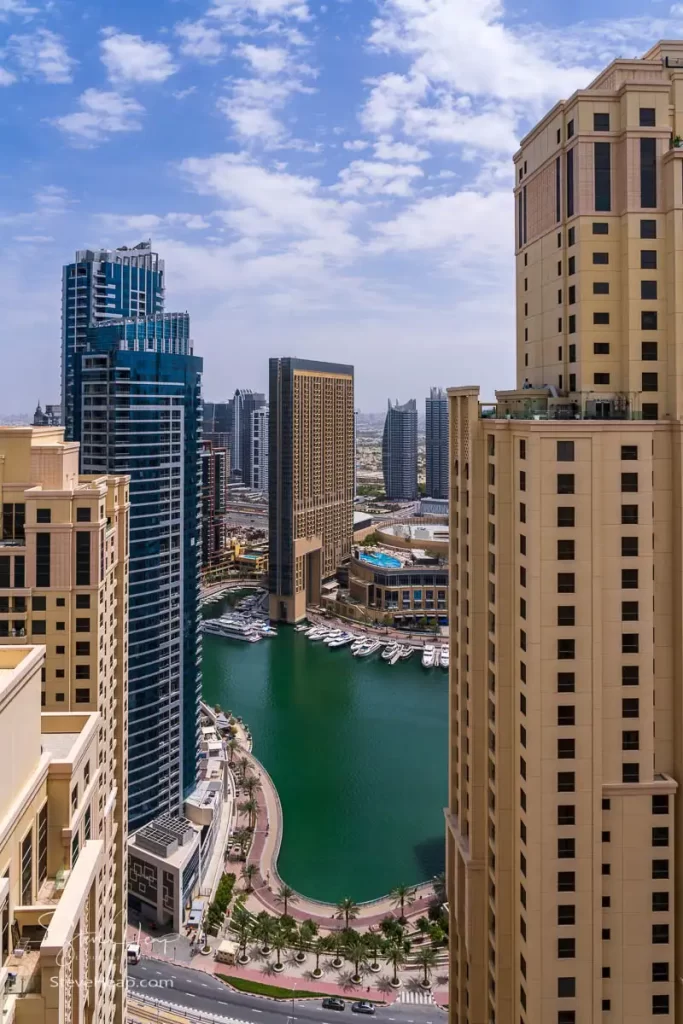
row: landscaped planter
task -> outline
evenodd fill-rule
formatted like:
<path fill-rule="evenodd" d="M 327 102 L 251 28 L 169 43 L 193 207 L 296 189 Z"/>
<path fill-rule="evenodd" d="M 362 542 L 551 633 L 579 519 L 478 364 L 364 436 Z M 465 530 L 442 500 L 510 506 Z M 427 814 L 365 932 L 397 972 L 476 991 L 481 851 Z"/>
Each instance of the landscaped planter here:
<path fill-rule="evenodd" d="M 284 969 L 284 964 L 277 964 L 273 965 L 273 970 L 278 973 L 280 973 L 285 970 Z"/>
<path fill-rule="evenodd" d="M 243 956 L 239 956 L 237 961 L 240 966 L 244 966 L 250 962 L 251 958 L 247 953 Z"/>
<path fill-rule="evenodd" d="M 323 974 L 323 973 L 322 969 L 318 968 L 317 968 L 312 971 L 312 976 L 317 979 L 321 978 Z"/>
<path fill-rule="evenodd" d="M 339 957 L 335 957 L 331 962 L 331 966 L 336 969 L 339 969 L 344 963 L 343 959 Z"/>
<path fill-rule="evenodd" d="M 380 972 L 382 968 L 380 964 L 378 963 L 374 963 L 370 965 L 370 971 L 374 973 L 378 973 Z"/>
<path fill-rule="evenodd" d="M 423 978 L 420 982 L 420 986 L 424 989 L 427 990 L 431 989 L 431 981 L 425 981 Z"/>
<path fill-rule="evenodd" d="M 302 963 L 304 962 L 306 957 L 305 953 L 301 952 L 297 952 L 295 959 L 298 963 Z"/>
<path fill-rule="evenodd" d="M 390 986 L 395 989 L 397 989 L 401 986 L 401 982 L 400 979 L 393 979 L 393 977 L 390 981 Z"/>

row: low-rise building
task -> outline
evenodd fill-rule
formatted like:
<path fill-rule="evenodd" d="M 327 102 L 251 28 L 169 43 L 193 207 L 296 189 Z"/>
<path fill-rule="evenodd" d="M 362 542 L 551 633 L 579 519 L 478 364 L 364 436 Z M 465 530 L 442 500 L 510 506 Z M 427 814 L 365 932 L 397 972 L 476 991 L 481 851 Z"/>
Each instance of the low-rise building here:
<path fill-rule="evenodd" d="M 104 745 L 100 739 L 101 717 L 98 711 L 41 712 L 41 676 L 45 660 L 44 646 L 0 646 L 0 748 L 3 752 L 3 768 L 0 774 L 0 1014 L 3 1024 L 111 1024 L 125 1019 L 125 959 L 122 946 L 100 925 L 103 905 L 113 904 L 113 889 L 108 883 L 107 852 L 113 820 L 102 810 L 114 797 L 102 765 Z"/>
<path fill-rule="evenodd" d="M 165 926 L 176 932 L 182 928 L 185 908 L 189 906 L 199 885 L 201 852 L 201 831 L 187 818 L 164 813 L 129 837 L 128 848 L 129 908 L 141 918 Z"/>

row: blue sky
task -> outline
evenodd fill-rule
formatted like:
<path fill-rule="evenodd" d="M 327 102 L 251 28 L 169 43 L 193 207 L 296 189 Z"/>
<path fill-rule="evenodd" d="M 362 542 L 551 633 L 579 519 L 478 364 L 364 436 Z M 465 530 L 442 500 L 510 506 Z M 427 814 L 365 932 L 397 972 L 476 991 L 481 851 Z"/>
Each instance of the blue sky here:
<path fill-rule="evenodd" d="M 357 405 L 368 412 L 382 409 L 388 397 L 423 399 L 429 386 L 480 383 L 485 393 L 514 383 L 512 154 L 529 125 L 559 98 L 584 85 L 612 57 L 639 55 L 659 38 L 679 38 L 683 32 L 683 4 L 588 1 L 503 6 L 494 0 L 117 0 L 116 4 L 71 0 L 0 0 L 0 300 L 4 373 L 0 377 L 0 414 L 14 414 L 59 399 L 60 269 L 77 247 L 128 244 L 150 237 L 167 264 L 167 308 L 190 311 L 196 352 L 205 359 L 205 397 L 222 398 L 239 386 L 265 387 L 269 355 L 294 355 L 351 362 L 356 366 Z"/>

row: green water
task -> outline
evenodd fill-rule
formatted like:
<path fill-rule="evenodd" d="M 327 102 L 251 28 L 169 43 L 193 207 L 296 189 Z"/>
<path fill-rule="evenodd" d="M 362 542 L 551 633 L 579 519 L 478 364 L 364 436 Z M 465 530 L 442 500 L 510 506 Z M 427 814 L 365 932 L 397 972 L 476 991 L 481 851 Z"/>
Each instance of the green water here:
<path fill-rule="evenodd" d="M 399 883 L 413 884 L 430 878 L 444 867 L 444 808 L 447 797 L 447 673 L 441 669 L 423 670 L 417 655 L 391 667 L 377 656 L 365 659 L 353 658 L 348 648 L 330 650 L 287 627 L 278 627 L 278 637 L 251 644 L 208 635 L 204 639 L 203 687 L 205 700 L 242 716 L 254 733 L 254 751 L 270 773 L 279 792 L 283 809 L 284 831 L 278 866 L 282 880 L 309 897 L 335 902 L 347 895 L 360 902 L 380 896 Z M 220 614 L 216 605 L 210 614 Z"/>

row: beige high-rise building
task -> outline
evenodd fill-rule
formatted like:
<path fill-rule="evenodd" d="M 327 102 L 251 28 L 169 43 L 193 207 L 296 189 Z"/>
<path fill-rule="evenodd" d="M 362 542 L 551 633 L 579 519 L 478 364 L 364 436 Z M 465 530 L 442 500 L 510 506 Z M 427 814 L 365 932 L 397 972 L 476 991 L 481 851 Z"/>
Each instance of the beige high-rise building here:
<path fill-rule="evenodd" d="M 0 540 L 0 644 L 23 646 L 34 642 L 46 646 L 40 699 L 45 712 L 55 714 L 98 713 L 98 760 L 91 765 L 92 814 L 98 819 L 103 851 L 97 898 L 91 909 L 96 930 L 102 941 L 98 971 L 100 983 L 111 982 L 111 997 L 102 1004 L 99 1021 L 123 1023 L 125 1011 L 125 966 L 127 866 L 127 728 L 128 516 L 129 512 L 128 477 L 78 476 L 78 443 L 64 443 L 63 428 L 0 428 L 0 498 L 2 505 L 2 536 Z M 69 874 L 79 854 L 78 837 L 74 834 L 71 849 L 66 851 L 59 871 Z"/>
<path fill-rule="evenodd" d="M 110 905 L 108 812 L 98 804 L 103 787 L 101 716 L 97 711 L 79 710 L 41 713 L 41 676 L 45 663 L 45 647 L 18 645 L 0 647 L 0 747 L 3 752 L 3 769 L 0 773 L 0 1012 L 4 1024 L 97 1024 L 122 1016 L 120 979 L 111 971 L 115 951 L 101 916 L 101 904 Z"/>
<path fill-rule="evenodd" d="M 450 389 L 451 607 L 450 791 L 447 818 L 447 872 L 451 927 L 451 1019 L 454 1024 L 561 1024 L 683 1020 L 683 890 L 675 872 L 683 818 L 674 812 L 683 766 L 683 280 L 680 273 L 683 223 L 683 42 L 657 44 L 642 60 L 615 60 L 587 89 L 560 103 L 526 136 L 516 157 L 517 390 L 496 393 L 497 403 L 481 404 L 476 386 Z"/>
<path fill-rule="evenodd" d="M 270 362 L 269 426 L 269 569 L 270 615 L 272 619 L 297 622 L 305 617 L 308 604 L 320 604 L 322 583 L 351 555 L 355 469 L 354 373 L 353 366 L 289 358 L 272 358 Z"/>

